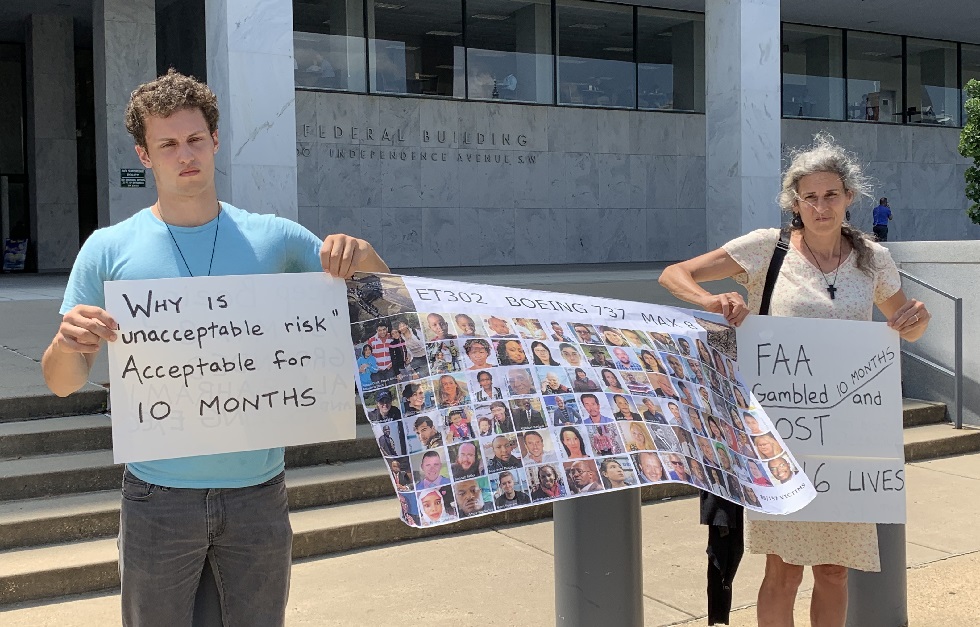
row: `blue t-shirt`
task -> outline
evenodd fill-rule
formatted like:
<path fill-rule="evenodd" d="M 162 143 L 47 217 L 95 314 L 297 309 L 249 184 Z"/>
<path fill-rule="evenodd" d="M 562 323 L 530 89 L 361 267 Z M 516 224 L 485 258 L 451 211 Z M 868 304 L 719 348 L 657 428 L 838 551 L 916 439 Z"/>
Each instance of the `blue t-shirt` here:
<path fill-rule="evenodd" d="M 891 212 L 890 208 L 884 205 L 879 205 L 873 209 L 873 226 L 887 226 L 888 222 L 891 217 Z"/>
<path fill-rule="evenodd" d="M 213 252 L 212 276 L 322 271 L 319 255 L 321 240 L 299 224 L 276 216 L 250 213 L 222 202 L 218 218 L 198 227 L 171 227 L 172 239 L 166 224 L 156 217 L 149 208 L 118 224 L 95 231 L 84 243 L 72 268 L 61 309 L 63 315 L 79 303 L 105 308 L 104 281 L 170 278 L 207 275 Z M 129 470 L 139 478 L 151 484 L 181 488 L 226 488 L 256 485 L 273 478 L 284 469 L 284 448 L 276 448 L 243 452 L 160 460 L 128 464 Z"/>

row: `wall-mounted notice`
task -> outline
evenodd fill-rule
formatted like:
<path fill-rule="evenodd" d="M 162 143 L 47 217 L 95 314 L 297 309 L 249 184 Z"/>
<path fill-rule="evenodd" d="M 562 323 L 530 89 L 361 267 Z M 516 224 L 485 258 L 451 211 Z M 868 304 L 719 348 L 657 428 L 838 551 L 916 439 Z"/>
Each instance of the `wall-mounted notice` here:
<path fill-rule="evenodd" d="M 814 489 L 804 472 L 777 481 L 762 459 L 777 456 L 792 468 L 798 465 L 760 408 L 749 408 L 750 395 L 735 362 L 735 331 L 718 315 L 634 302 L 392 275 L 357 275 L 348 284 L 352 336 L 363 403 L 401 505 L 402 518 L 408 525 L 431 526 L 520 506 L 663 482 L 686 483 L 750 508 L 777 514 L 795 511 L 814 498 Z"/>
<path fill-rule="evenodd" d="M 114 460 L 119 463 L 251 450 L 351 438 L 355 435 L 353 361 L 350 352 L 349 320 L 344 282 L 322 273 L 184 278 L 106 282 L 106 308 L 120 326 L 117 340 L 109 344 L 110 391 Z"/>
<path fill-rule="evenodd" d="M 778 480 L 802 469 L 811 478 L 818 495 L 806 508 L 778 520 L 895 523 L 905 523 L 905 487 L 899 337 L 883 323 L 836 320 L 751 316 L 737 329 L 738 353 L 743 375 L 751 388 L 754 403 L 762 404 L 778 432 L 803 466 L 799 469 L 780 462 L 773 452 L 766 464 Z M 749 518 L 767 518 L 753 513 Z"/>

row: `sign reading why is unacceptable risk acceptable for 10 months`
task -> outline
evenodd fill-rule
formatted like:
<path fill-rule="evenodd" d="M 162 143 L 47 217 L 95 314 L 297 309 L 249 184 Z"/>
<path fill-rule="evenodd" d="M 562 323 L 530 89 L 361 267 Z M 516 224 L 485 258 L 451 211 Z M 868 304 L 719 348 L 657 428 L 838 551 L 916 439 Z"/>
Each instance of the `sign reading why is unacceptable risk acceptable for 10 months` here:
<path fill-rule="evenodd" d="M 349 321 L 344 282 L 321 273 L 305 273 L 106 282 L 106 309 L 119 324 L 118 339 L 108 345 L 114 460 L 118 463 L 241 451 L 353 438 L 355 433 L 353 363 L 350 353 Z"/>
<path fill-rule="evenodd" d="M 734 360 L 735 332 L 719 315 L 641 303 L 393 275 L 356 275 L 348 284 L 353 349 L 364 406 L 399 499 L 403 521 L 410 525 L 432 526 L 515 507 L 662 482 L 684 482 L 761 512 L 786 513 L 802 508 L 816 493 L 805 473 L 793 473 L 782 482 L 769 472 L 773 458 L 794 468 L 798 465 L 760 407 L 754 405 Z"/>
<path fill-rule="evenodd" d="M 899 335 L 883 323 L 855 321 L 751 316 L 738 329 L 738 350 L 742 372 L 756 399 L 760 402 L 814 484 L 818 495 L 807 507 L 778 520 L 834 522 L 905 523 L 905 488 Z M 788 476 L 798 469 L 770 462 L 770 470 L 778 477 Z M 754 513 L 749 518 L 765 518 Z"/>

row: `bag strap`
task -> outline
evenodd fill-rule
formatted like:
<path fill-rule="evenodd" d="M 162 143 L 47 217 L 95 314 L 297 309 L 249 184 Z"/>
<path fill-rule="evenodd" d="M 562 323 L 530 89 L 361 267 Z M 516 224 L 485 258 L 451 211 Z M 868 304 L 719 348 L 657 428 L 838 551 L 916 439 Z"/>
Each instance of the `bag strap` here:
<path fill-rule="evenodd" d="M 759 311 L 759 315 L 768 315 L 772 294 L 786 253 L 789 249 L 790 230 L 784 227 L 780 232 L 780 237 L 775 246 L 774 250 L 767 273 Z"/>

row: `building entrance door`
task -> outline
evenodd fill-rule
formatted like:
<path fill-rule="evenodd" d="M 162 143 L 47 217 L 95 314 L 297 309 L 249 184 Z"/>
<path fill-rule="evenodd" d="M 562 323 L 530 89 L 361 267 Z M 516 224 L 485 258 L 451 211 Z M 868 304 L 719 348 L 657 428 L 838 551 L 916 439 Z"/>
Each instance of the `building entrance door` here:
<path fill-rule="evenodd" d="M 0 92 L 0 253 L 3 257 L 2 267 L 4 271 L 20 271 L 33 269 L 28 240 L 26 249 L 23 242 L 29 239 L 30 229 L 30 216 L 25 158 L 24 50 L 22 45 L 0 43 L 0 85 L 5 86 Z"/>

